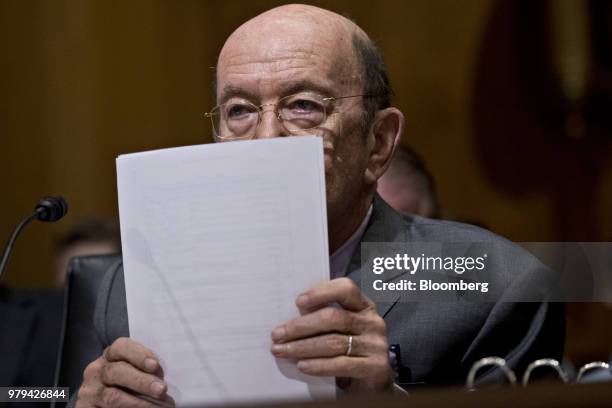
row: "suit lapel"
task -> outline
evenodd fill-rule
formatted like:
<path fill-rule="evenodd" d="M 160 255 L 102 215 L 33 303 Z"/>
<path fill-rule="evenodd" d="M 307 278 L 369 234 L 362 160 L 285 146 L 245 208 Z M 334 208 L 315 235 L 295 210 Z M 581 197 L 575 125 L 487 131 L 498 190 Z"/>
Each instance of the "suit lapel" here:
<path fill-rule="evenodd" d="M 373 200 L 372 214 L 368 225 L 360 242 L 407 242 L 406 222 L 402 216 L 394 210 L 376 193 Z M 361 268 L 363 263 L 361 257 L 361 247 L 358 247 L 352 256 L 348 267 L 346 276 L 353 280 L 361 288 Z M 399 299 L 401 295 L 399 293 L 394 300 L 390 302 L 376 302 L 378 314 L 384 318 Z"/>

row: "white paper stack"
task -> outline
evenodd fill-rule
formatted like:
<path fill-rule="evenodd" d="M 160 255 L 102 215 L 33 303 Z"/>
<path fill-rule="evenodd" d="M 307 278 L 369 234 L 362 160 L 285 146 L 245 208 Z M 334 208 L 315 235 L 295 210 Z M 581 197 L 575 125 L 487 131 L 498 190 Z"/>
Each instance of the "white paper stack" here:
<path fill-rule="evenodd" d="M 117 158 L 119 204 L 130 337 L 149 347 L 160 356 L 171 395 L 179 405 L 203 405 L 331 398 L 335 393 L 334 379 L 309 377 L 298 372 L 293 362 L 274 358 L 270 352 L 272 329 L 297 315 L 295 297 L 316 283 L 329 278 L 324 166 L 322 140 L 316 137 L 291 137 L 176 148 L 124 155 Z"/>

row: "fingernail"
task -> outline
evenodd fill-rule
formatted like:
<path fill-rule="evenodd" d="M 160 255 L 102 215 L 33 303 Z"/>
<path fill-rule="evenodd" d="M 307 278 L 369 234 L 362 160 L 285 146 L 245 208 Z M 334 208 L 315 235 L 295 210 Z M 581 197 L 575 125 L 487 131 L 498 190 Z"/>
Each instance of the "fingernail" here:
<path fill-rule="evenodd" d="M 308 307 L 309 299 L 307 295 L 303 294 L 301 296 L 300 294 L 296 300 L 296 302 L 299 308 L 300 307 L 304 308 Z"/>
<path fill-rule="evenodd" d="M 155 396 L 159 396 L 163 393 L 165 389 L 165 385 L 163 383 L 155 381 L 155 382 L 152 383 L 150 387 L 152 392 Z"/>
<path fill-rule="evenodd" d="M 286 332 L 285 328 L 281 326 L 282 327 L 278 327 L 272 331 L 272 340 L 276 341 L 280 341 L 286 336 Z"/>
<path fill-rule="evenodd" d="M 310 362 L 302 360 L 300 361 L 298 361 L 297 366 L 298 370 L 303 371 L 308 371 L 311 366 Z"/>
<path fill-rule="evenodd" d="M 280 355 L 284 353 L 285 352 L 287 348 L 286 345 L 282 344 L 273 344 L 271 348 L 272 353 L 276 355 Z"/>
<path fill-rule="evenodd" d="M 144 365 L 147 370 L 151 372 L 157 370 L 158 366 L 158 364 L 156 360 L 152 358 L 146 358 L 144 361 Z"/>

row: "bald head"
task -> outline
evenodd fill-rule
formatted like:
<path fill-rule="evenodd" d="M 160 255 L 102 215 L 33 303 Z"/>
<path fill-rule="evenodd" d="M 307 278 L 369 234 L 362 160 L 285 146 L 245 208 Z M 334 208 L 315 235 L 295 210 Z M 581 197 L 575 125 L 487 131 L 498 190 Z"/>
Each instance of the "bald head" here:
<path fill-rule="evenodd" d="M 331 11 L 308 5 L 292 4 L 274 8 L 259 15 L 246 22 L 233 32 L 227 40 L 221 52 L 220 59 L 226 50 L 242 43 L 253 35 L 264 41 L 282 35 L 301 37 L 306 41 L 318 38 L 327 39 L 329 46 L 342 46 L 341 51 L 350 49 L 352 36 L 357 35 L 367 39 L 367 34 L 353 22 L 345 17 Z"/>
<path fill-rule="evenodd" d="M 353 35 L 365 36 L 362 30 L 349 20 L 335 13 L 312 6 L 302 5 L 286 5 L 272 9 L 257 16 L 243 24 L 230 35 L 220 53 L 218 64 L 218 73 L 223 73 L 229 64 L 239 64 L 245 71 L 250 72 L 272 68 L 284 69 L 290 67 L 285 63 L 289 56 L 298 57 L 303 68 L 310 63 L 316 63 L 315 58 L 326 61 L 331 75 L 342 77 L 344 82 L 358 82 L 360 71 L 356 69 L 356 58 L 352 45 Z M 266 63 L 276 64 L 278 67 L 264 67 Z"/>
<path fill-rule="evenodd" d="M 302 50 L 304 54 L 312 56 L 316 53 L 332 62 L 333 74 L 341 78 L 341 82 L 357 84 L 360 93 L 374 96 L 363 101 L 366 115 L 363 122 L 369 123 L 377 109 L 389 107 L 392 92 L 381 54 L 369 37 L 357 24 L 342 15 L 314 6 L 299 4 L 291 4 L 274 8 L 259 15 L 246 22 L 233 32 L 226 41 L 219 56 L 217 71 L 223 70 L 224 62 L 235 57 L 236 53 L 247 52 L 253 62 L 256 58 L 251 54 L 257 49 L 263 57 L 279 51 L 286 47 L 287 39 L 298 39 L 303 42 Z M 216 97 L 220 91 L 216 86 Z M 219 84 L 218 77 L 214 84 Z"/>

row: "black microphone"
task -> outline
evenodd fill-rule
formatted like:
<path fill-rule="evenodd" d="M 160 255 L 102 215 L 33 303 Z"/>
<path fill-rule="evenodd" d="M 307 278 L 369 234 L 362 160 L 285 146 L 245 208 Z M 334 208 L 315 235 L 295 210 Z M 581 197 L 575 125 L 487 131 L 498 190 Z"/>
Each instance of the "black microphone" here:
<path fill-rule="evenodd" d="M 36 206 L 34 211 L 38 214 L 37 218 L 41 221 L 48 222 L 53 222 L 57 221 L 66 215 L 68 211 L 68 205 L 66 201 L 63 197 L 59 196 L 49 196 L 42 199 Z"/>
<path fill-rule="evenodd" d="M 36 219 L 45 222 L 54 222 L 59 220 L 67 214 L 68 210 L 68 205 L 65 199 L 60 196 L 48 196 L 41 199 L 34 209 L 32 213 L 22 220 L 14 230 L 5 247 L 0 265 L 0 285 L 2 284 L 6 268 L 16 240 L 24 228 L 31 222 Z"/>

